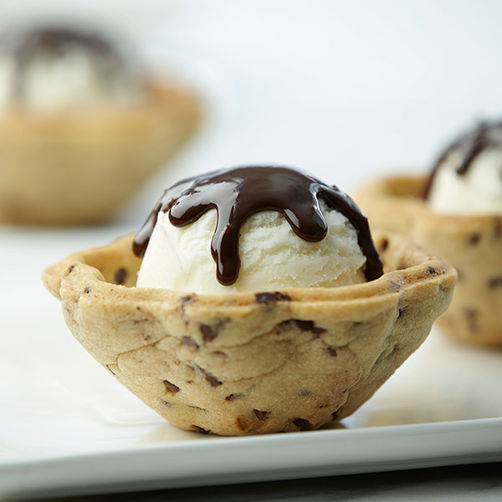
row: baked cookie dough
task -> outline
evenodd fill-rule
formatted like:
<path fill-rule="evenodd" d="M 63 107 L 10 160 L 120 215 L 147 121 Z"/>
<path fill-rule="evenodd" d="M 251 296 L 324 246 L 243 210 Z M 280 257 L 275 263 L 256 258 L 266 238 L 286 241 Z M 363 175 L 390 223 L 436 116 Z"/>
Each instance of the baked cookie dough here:
<path fill-rule="evenodd" d="M 456 215 L 442 214 L 432 210 L 423 198 L 427 178 L 419 176 L 410 177 L 397 176 L 366 183 L 355 195 L 355 199 L 360 206 L 369 216 L 370 223 L 374 228 L 402 232 L 421 245 L 445 259 L 455 267 L 458 273 L 458 282 L 450 308 L 438 320 L 438 324 L 449 336 L 472 344 L 497 347 L 502 347 L 502 326 L 500 313 L 502 306 L 502 216 L 476 215 Z"/>
<path fill-rule="evenodd" d="M 133 236 L 127 236 L 107 246 L 75 253 L 47 269 L 43 275 L 45 286 L 61 301 L 66 322 L 76 338 L 91 355 L 146 404 L 181 429 L 225 435 L 241 435 L 315 429 L 348 416 L 364 403 L 425 340 L 435 319 L 447 309 L 457 275 L 451 266 L 410 243 L 407 239 L 391 233 L 373 232 L 373 239 L 383 261 L 385 274 L 376 280 L 355 285 L 329 288 L 294 288 L 282 290 L 219 294 L 189 294 L 160 289 L 134 288 L 141 260 L 131 250 Z"/>

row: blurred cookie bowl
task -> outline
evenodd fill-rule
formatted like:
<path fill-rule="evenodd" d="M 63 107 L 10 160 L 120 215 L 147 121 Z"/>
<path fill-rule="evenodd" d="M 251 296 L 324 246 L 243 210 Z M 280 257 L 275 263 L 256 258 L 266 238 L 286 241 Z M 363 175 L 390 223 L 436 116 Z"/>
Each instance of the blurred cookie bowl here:
<path fill-rule="evenodd" d="M 438 320 L 438 324 L 446 334 L 453 338 L 473 344 L 502 348 L 502 326 L 499 313 L 502 306 L 502 214 L 455 214 L 439 212 L 430 206 L 424 196 L 429 180 L 429 175 L 402 176 L 396 175 L 370 181 L 360 187 L 355 193 L 355 200 L 366 213 L 373 228 L 400 232 L 445 259 L 457 269 L 458 280 L 451 306 Z"/>
<path fill-rule="evenodd" d="M 111 219 L 116 212 L 151 174 L 165 165 L 194 133 L 200 121 L 201 111 L 200 99 L 193 92 L 169 77 L 142 70 L 138 62 L 123 55 L 117 47 L 101 35 L 67 28 L 39 27 L 0 42 L 0 154 L 2 161 L 0 168 L 0 223 L 39 225 L 72 225 L 99 224 Z"/>
<path fill-rule="evenodd" d="M 502 347 L 502 325 L 499 314 L 502 305 L 502 121 L 483 121 L 463 132 L 441 150 L 428 174 L 420 176 L 396 176 L 386 177 L 364 184 L 356 195 L 356 199 L 370 216 L 372 225 L 377 228 L 403 232 L 421 245 L 443 257 L 457 269 L 459 282 L 450 308 L 437 322 L 449 336 L 476 345 Z"/>

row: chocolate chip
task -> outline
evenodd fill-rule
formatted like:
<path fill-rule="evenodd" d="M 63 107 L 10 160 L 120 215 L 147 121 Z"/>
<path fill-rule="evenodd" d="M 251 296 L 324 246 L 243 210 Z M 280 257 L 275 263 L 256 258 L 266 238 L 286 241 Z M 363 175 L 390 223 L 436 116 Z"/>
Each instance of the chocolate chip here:
<path fill-rule="evenodd" d="M 69 274 L 74 270 L 75 266 L 76 265 L 71 265 L 68 269 L 68 274 Z"/>
<path fill-rule="evenodd" d="M 310 331 L 317 335 L 319 335 L 324 332 L 327 331 L 323 328 L 315 326 L 314 321 L 296 320 L 294 318 L 293 322 L 294 321 L 298 329 L 302 331 Z"/>
<path fill-rule="evenodd" d="M 380 246 L 380 251 L 383 252 L 387 250 L 389 243 L 388 239 L 385 238 L 381 241 Z"/>
<path fill-rule="evenodd" d="M 241 393 L 232 393 L 225 397 L 225 400 L 228 401 L 233 401 L 242 397 L 244 395 Z"/>
<path fill-rule="evenodd" d="M 464 311 L 467 321 L 469 329 L 472 332 L 477 332 L 478 330 L 478 312 L 474 309 L 464 309 Z"/>
<path fill-rule="evenodd" d="M 205 324 L 201 324 L 200 327 L 200 331 L 202 335 L 204 342 L 210 342 L 216 338 L 217 336 L 217 332 L 210 326 Z"/>
<path fill-rule="evenodd" d="M 264 421 L 268 419 L 270 414 L 270 412 L 268 411 L 264 411 L 256 409 L 253 409 L 253 412 L 257 418 L 261 421 Z"/>
<path fill-rule="evenodd" d="M 199 347 L 199 346 L 194 339 L 189 336 L 183 336 L 182 339 L 182 344 L 191 348 L 198 349 Z"/>
<path fill-rule="evenodd" d="M 326 352 L 331 356 L 336 358 L 337 352 L 336 348 L 332 346 L 328 346 L 326 349 Z"/>
<path fill-rule="evenodd" d="M 293 421 L 293 423 L 301 430 L 312 430 L 313 428 L 312 424 L 309 421 L 302 418 L 298 418 Z"/>
<path fill-rule="evenodd" d="M 163 382 L 165 386 L 167 391 L 172 393 L 176 393 L 180 391 L 180 389 L 178 386 L 167 380 L 163 380 Z"/>
<path fill-rule="evenodd" d="M 187 405 L 188 408 L 195 409 L 201 411 L 207 412 L 208 411 L 204 408 L 194 405 Z"/>
<path fill-rule="evenodd" d="M 476 234 L 472 234 L 469 238 L 469 244 L 474 245 L 478 244 L 479 240 L 480 242 L 481 235 L 478 233 L 474 233 Z"/>
<path fill-rule="evenodd" d="M 256 302 L 261 303 L 267 304 L 271 302 L 284 301 L 291 301 L 291 297 L 278 291 L 274 292 L 264 292 L 255 294 Z"/>
<path fill-rule="evenodd" d="M 491 290 L 492 289 L 499 287 L 502 287 L 502 276 L 495 276 L 488 280 L 488 286 Z"/>
<path fill-rule="evenodd" d="M 84 293 L 89 294 L 92 290 L 90 286 L 88 286 L 84 289 Z"/>
<path fill-rule="evenodd" d="M 430 266 L 428 266 L 427 271 L 430 275 L 436 275 L 438 273 L 436 269 L 434 267 Z"/>
<path fill-rule="evenodd" d="M 249 425 L 249 419 L 243 416 L 241 416 L 236 419 L 236 423 L 240 430 L 245 431 L 248 429 Z"/>
<path fill-rule="evenodd" d="M 189 318 L 186 313 L 186 305 L 192 301 L 195 297 L 196 295 L 194 294 L 192 295 L 188 295 L 181 297 L 180 301 L 181 305 L 181 310 L 185 326 L 189 326 Z"/>
<path fill-rule="evenodd" d="M 204 369 L 199 366 L 196 367 L 204 374 L 205 378 L 211 386 L 216 387 L 222 384 L 222 382 L 220 381 L 213 375 Z"/>
<path fill-rule="evenodd" d="M 210 374 L 206 374 L 205 377 L 208 382 L 211 386 L 216 387 L 222 384 L 222 382 L 220 381 L 214 376 Z"/>
<path fill-rule="evenodd" d="M 201 427 L 196 425 L 192 425 L 193 430 L 202 434 L 210 434 L 211 431 L 209 430 L 207 430 Z"/>
<path fill-rule="evenodd" d="M 139 306 L 137 306 L 136 309 L 137 311 L 141 311 L 141 307 Z"/>
<path fill-rule="evenodd" d="M 125 281 L 127 276 L 127 272 L 125 268 L 119 268 L 116 272 L 114 276 L 115 283 L 119 285 L 125 284 L 124 283 Z"/>
<path fill-rule="evenodd" d="M 287 329 L 295 328 L 301 331 L 307 332 L 308 331 L 314 333 L 314 335 L 318 336 L 327 330 L 317 326 L 315 326 L 314 322 L 307 320 L 290 319 L 280 323 L 280 327 Z"/>
<path fill-rule="evenodd" d="M 299 389 L 298 395 L 304 397 L 311 395 L 313 393 L 310 390 L 306 389 L 301 389 L 300 391 Z"/>

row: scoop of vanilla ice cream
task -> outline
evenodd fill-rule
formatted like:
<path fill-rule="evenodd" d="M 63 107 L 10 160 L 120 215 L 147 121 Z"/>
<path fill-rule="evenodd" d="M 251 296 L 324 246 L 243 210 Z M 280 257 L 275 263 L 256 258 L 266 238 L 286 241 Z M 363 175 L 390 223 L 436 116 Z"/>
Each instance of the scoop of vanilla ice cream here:
<path fill-rule="evenodd" d="M 61 58 L 53 58 L 41 57 L 31 63 L 24 73 L 23 94 L 23 101 L 26 106 L 41 111 L 51 111 L 68 107 L 87 107 L 111 101 L 115 103 L 125 102 L 138 98 L 138 89 L 127 82 L 126 78 L 108 77 L 108 79 L 101 75 L 92 59 L 83 50 L 75 49 L 68 52 Z"/>
<path fill-rule="evenodd" d="M 434 178 L 428 197 L 428 203 L 434 211 L 448 214 L 502 214 L 502 150 L 498 148 L 487 148 L 476 157 L 467 171 L 461 175 L 455 173 L 461 162 L 461 156 L 458 150 L 452 151 L 439 166 Z"/>
<path fill-rule="evenodd" d="M 168 213 L 160 212 L 138 275 L 137 287 L 158 288 L 201 293 L 223 293 L 247 291 L 267 291 L 295 287 L 331 287 L 365 282 L 364 269 L 366 258 L 359 248 L 356 231 L 344 215 L 321 204 L 328 227 L 327 237 L 318 242 L 308 242 L 297 236 L 283 216 L 276 211 L 264 211 L 251 216 L 243 226 L 239 243 L 241 266 L 237 281 L 232 286 L 224 286 L 216 279 L 216 265 L 211 255 L 211 239 L 216 226 L 216 210 L 210 210 L 196 221 L 184 227 L 175 227 L 170 223 Z"/>

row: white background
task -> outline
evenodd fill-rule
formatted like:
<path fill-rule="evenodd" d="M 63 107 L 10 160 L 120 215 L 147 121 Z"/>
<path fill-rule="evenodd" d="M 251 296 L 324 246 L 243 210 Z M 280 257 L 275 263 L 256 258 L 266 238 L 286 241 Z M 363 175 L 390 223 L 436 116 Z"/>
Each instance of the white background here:
<path fill-rule="evenodd" d="M 257 162 L 278 162 L 299 166 L 348 191 L 366 175 L 398 169 L 427 168 L 447 141 L 482 117 L 493 118 L 502 115 L 502 2 L 495 0 L 472 1 L 446 0 L 412 1 L 244 0 L 143 0 L 69 2 L 28 0 L 1 0 L 0 14 L 3 25 L 34 18 L 86 20 L 127 36 L 154 66 L 165 67 L 190 83 L 206 98 L 206 121 L 195 141 L 167 170 L 150 182 L 129 206 L 122 218 L 123 223 L 139 224 L 165 185 L 184 175 L 237 164 Z"/>

